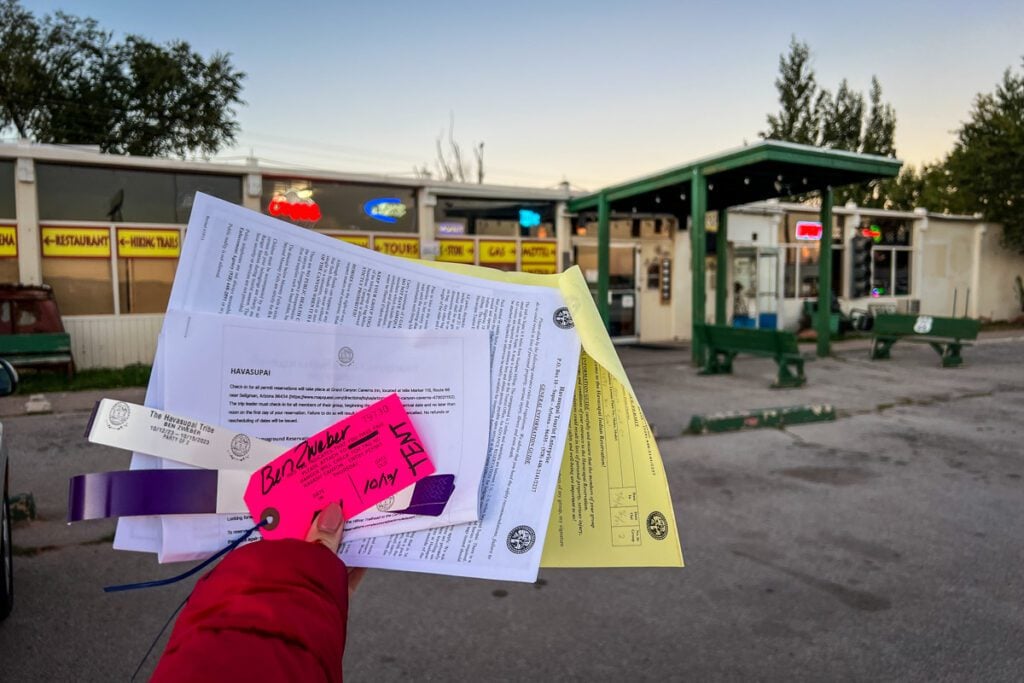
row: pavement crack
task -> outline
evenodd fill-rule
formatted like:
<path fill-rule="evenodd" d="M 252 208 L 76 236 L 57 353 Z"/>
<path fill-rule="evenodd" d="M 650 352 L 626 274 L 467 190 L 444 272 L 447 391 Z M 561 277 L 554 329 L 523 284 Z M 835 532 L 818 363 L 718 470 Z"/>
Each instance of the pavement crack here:
<path fill-rule="evenodd" d="M 39 546 L 20 546 L 16 544 L 12 544 L 11 549 L 12 555 L 23 557 L 34 557 L 51 551 L 80 546 L 98 545 L 108 543 L 112 543 L 114 539 L 114 534 L 110 533 L 100 537 L 72 543 L 56 545 L 51 544 Z"/>
<path fill-rule="evenodd" d="M 864 591 L 853 589 L 833 581 L 813 576 L 809 574 L 786 567 L 772 561 L 735 548 L 730 551 L 735 555 L 770 568 L 789 576 L 807 585 L 830 595 L 845 605 L 854 609 L 870 612 L 883 611 L 891 608 L 892 604 L 888 598 Z"/>

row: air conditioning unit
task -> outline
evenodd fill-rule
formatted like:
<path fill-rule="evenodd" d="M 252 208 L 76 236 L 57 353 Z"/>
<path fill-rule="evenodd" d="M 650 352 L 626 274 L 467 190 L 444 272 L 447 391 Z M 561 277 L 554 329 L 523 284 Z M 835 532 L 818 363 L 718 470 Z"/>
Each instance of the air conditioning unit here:
<path fill-rule="evenodd" d="M 892 314 L 897 312 L 897 305 L 894 303 L 889 302 L 885 303 L 880 303 L 868 304 L 868 311 L 873 316 L 880 314 Z"/>

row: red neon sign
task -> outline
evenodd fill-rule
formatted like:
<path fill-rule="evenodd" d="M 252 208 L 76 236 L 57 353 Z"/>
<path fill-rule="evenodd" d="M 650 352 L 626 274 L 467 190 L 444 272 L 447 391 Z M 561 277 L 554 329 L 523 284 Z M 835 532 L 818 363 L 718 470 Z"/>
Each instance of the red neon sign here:
<path fill-rule="evenodd" d="M 882 236 L 880 228 L 877 225 L 873 225 L 867 228 L 861 228 L 860 232 L 863 237 L 871 238 L 874 242 L 880 242 Z"/>
<path fill-rule="evenodd" d="M 823 232 L 822 224 L 820 222 L 806 221 L 799 221 L 796 225 L 796 230 L 795 235 L 797 240 L 817 241 L 821 239 Z"/>
<path fill-rule="evenodd" d="M 296 221 L 303 221 L 314 222 L 319 220 L 322 216 L 320 208 L 314 201 L 296 202 L 289 202 L 285 197 L 276 197 L 269 202 L 268 211 L 270 215 L 278 217 L 286 217 Z"/>

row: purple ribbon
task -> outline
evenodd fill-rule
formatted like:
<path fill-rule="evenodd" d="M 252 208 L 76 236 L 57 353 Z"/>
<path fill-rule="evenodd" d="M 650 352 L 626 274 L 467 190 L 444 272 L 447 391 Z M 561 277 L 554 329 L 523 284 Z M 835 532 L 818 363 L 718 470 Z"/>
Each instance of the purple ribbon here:
<path fill-rule="evenodd" d="M 167 469 L 163 470 L 139 470 L 92 473 L 72 477 L 69 485 L 68 522 L 111 517 L 180 514 L 215 513 L 217 508 L 217 470 L 203 470 Z"/>

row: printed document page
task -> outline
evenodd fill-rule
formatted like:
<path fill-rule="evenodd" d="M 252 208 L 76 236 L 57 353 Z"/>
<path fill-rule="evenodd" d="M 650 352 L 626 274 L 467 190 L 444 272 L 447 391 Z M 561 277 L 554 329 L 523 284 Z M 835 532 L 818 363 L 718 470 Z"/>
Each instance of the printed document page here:
<path fill-rule="evenodd" d="M 480 522 L 344 543 L 342 557 L 351 565 L 528 581 L 536 579 L 564 446 L 580 354 L 580 341 L 561 292 L 555 288 L 495 282 L 443 272 L 416 262 L 387 257 L 197 193 L 169 306 L 171 310 L 239 315 L 247 317 L 389 329 L 478 329 L 490 332 L 490 441 L 481 487 Z M 132 538 L 145 538 L 143 533 L 120 534 L 116 547 L 130 547 Z M 187 415 L 186 405 L 176 410 Z"/>
<path fill-rule="evenodd" d="M 558 275 L 538 275 L 501 271 L 464 265 L 435 263 L 437 268 L 485 279 L 546 286 L 560 289 L 571 313 L 583 346 L 567 443 L 542 560 L 542 567 L 576 567 L 683 566 L 683 557 L 666 474 L 656 443 L 578 266 Z"/>
<path fill-rule="evenodd" d="M 384 503 L 346 521 L 345 536 L 352 540 L 478 520 L 479 487 L 488 446 L 489 398 L 489 335 L 479 330 L 441 331 L 378 330 L 170 311 L 166 316 L 163 333 L 164 409 L 214 424 L 282 445 L 281 451 L 394 392 L 398 394 L 439 474 L 454 474 L 456 487 L 441 516 L 391 514 Z M 253 524 L 245 515 L 238 525 L 230 523 L 239 515 L 197 515 L 188 521 L 172 515 L 163 518 L 164 538 L 178 541 L 175 548 L 164 547 L 164 555 L 176 557 L 210 555 Z"/>

